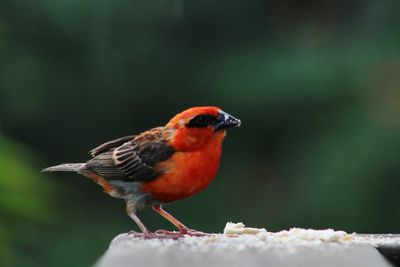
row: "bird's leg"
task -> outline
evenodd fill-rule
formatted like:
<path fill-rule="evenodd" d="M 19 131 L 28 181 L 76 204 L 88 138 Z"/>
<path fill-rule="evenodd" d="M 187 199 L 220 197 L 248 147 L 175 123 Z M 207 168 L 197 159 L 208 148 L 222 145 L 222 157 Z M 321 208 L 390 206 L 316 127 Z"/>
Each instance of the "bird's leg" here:
<path fill-rule="evenodd" d="M 143 233 L 138 233 L 133 231 L 129 232 L 129 235 L 131 235 L 135 237 L 146 238 L 144 239 L 158 238 L 162 239 L 163 238 L 176 238 L 180 237 L 178 235 L 174 236 L 168 234 L 162 233 L 156 233 L 150 232 L 136 214 L 136 213 L 135 209 L 128 205 L 127 208 L 127 212 L 129 216 L 133 219 L 138 226 L 142 232 Z"/>
<path fill-rule="evenodd" d="M 126 209 L 128 214 L 135 222 L 138 226 L 142 232 L 141 236 L 142 235 L 145 239 L 146 238 L 150 237 L 151 233 L 147 228 L 142 222 L 136 214 L 136 210 L 134 207 L 134 206 L 128 204 Z M 138 233 L 135 233 L 135 237 L 136 235 L 137 234 L 141 235 Z M 130 234 L 132 234 L 131 232 Z"/>
<path fill-rule="evenodd" d="M 147 236 L 147 235 L 151 233 L 150 232 L 147 228 L 141 221 L 138 216 L 134 213 L 132 213 L 128 215 L 136 222 L 136 223 L 144 235 Z"/>
<path fill-rule="evenodd" d="M 160 233 L 168 235 L 181 235 L 200 236 L 204 236 L 208 234 L 198 231 L 190 229 L 187 227 L 177 219 L 170 214 L 164 210 L 162 209 L 161 205 L 154 205 L 156 206 L 152 206 L 153 210 L 155 211 L 162 216 L 167 220 L 172 223 L 175 227 L 179 229 L 179 233 L 164 230 L 160 230 L 156 231 L 156 233 Z"/>

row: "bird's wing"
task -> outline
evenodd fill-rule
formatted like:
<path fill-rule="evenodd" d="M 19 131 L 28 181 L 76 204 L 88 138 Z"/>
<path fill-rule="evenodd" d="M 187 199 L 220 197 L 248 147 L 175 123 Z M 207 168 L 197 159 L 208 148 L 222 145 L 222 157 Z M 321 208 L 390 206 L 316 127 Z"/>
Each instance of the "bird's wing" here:
<path fill-rule="evenodd" d="M 132 140 L 134 141 L 127 142 L 116 148 L 97 155 L 87 163 L 87 166 L 96 173 L 107 179 L 119 179 L 131 181 L 143 181 L 152 179 L 164 171 L 156 167 L 157 164 L 170 158 L 175 151 L 173 148 L 163 141 L 157 140 L 143 142 Z"/>
<path fill-rule="evenodd" d="M 113 148 L 117 147 L 125 143 L 134 139 L 135 135 L 131 135 L 123 137 L 107 142 L 96 147 L 90 151 L 90 155 L 91 154 L 93 158 L 101 153 L 105 152 L 110 149 Z"/>

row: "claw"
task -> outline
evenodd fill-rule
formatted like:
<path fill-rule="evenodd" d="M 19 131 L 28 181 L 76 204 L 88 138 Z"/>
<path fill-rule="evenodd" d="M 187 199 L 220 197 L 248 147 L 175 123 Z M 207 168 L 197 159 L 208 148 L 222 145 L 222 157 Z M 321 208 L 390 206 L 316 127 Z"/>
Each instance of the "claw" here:
<path fill-rule="evenodd" d="M 212 234 L 199 231 L 191 229 L 186 229 L 186 233 L 184 233 L 185 235 L 192 236 L 200 237 L 204 236 L 208 236 L 212 235 Z"/>
<path fill-rule="evenodd" d="M 178 238 L 183 236 L 184 234 L 182 232 L 170 231 L 162 229 L 155 231 L 156 234 L 158 234 L 172 237 L 173 238 Z"/>
<path fill-rule="evenodd" d="M 199 237 L 212 235 L 209 233 L 207 233 L 191 229 L 185 228 L 183 230 L 182 228 L 179 232 L 173 231 L 169 231 L 161 229 L 154 232 L 158 234 L 168 235 L 176 237 L 180 237 L 185 235 L 190 236 L 194 236 Z"/>
<path fill-rule="evenodd" d="M 177 239 L 183 236 L 180 232 L 171 232 L 163 230 L 159 230 L 155 232 L 150 232 L 140 233 L 132 231 L 129 232 L 128 235 L 129 236 L 136 238 L 147 239 Z"/>

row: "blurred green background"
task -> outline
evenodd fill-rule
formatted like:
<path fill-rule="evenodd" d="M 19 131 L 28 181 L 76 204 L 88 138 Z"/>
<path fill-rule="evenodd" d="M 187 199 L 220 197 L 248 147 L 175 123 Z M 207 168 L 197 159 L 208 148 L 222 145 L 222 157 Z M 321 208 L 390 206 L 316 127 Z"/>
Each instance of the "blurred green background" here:
<path fill-rule="evenodd" d="M 157 0 L 153 1 L 25 0 L 1 0 L 0 8 L 0 266 L 89 266 L 106 250 L 111 239 L 117 234 L 138 229 L 125 213 L 124 201 L 111 198 L 89 179 L 67 173 L 41 174 L 41 169 L 54 163 L 86 161 L 89 157 L 87 151 L 105 141 L 163 124 L 181 110 L 194 105 L 217 105 L 242 120 L 244 126 L 230 131 L 224 145 L 224 152 L 218 178 L 205 192 L 165 208 L 191 227 L 206 231 L 221 232 L 227 220 L 276 231 L 291 227 L 334 228 L 349 231 L 381 233 L 400 232 L 400 200 L 398 196 L 400 185 L 400 52 L 399 1 L 391 1 L 302 1 L 288 0 L 212 1 Z M 159 216 L 148 210 L 139 214 L 151 229 L 173 228 Z"/>

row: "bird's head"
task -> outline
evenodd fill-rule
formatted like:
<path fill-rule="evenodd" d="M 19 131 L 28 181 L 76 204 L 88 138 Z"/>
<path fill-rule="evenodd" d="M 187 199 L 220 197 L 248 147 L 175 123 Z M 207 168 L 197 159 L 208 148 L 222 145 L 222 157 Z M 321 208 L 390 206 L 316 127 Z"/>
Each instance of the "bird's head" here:
<path fill-rule="evenodd" d="M 168 122 L 167 127 L 173 129 L 173 133 L 171 141 L 175 148 L 183 151 L 196 150 L 201 148 L 210 142 L 222 142 L 223 139 L 226 133 L 226 129 L 230 127 L 236 127 L 240 126 L 241 122 L 240 120 L 223 111 L 217 107 L 209 106 L 207 107 L 196 107 L 190 108 L 178 114 Z"/>

